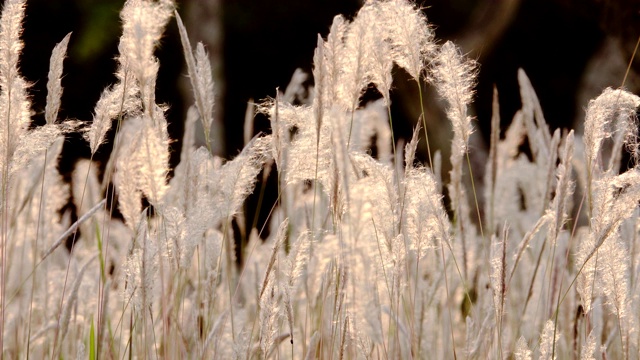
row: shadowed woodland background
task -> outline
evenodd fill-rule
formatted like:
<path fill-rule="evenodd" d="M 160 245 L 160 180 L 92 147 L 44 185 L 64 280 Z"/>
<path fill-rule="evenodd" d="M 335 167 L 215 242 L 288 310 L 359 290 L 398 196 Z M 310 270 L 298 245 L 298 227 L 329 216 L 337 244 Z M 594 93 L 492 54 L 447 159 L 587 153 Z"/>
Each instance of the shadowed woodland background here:
<path fill-rule="evenodd" d="M 477 120 L 474 125 L 483 136 L 476 136 L 471 150 L 479 170 L 484 168 L 484 138 L 488 137 L 493 85 L 499 90 L 502 126 L 506 126 L 520 105 L 516 72 L 521 67 L 527 72 L 539 97 L 548 123 L 553 127 L 579 128 L 587 101 L 597 95 L 607 86 L 620 86 L 640 33 L 640 0 L 506 0 L 484 1 L 458 0 L 419 1 L 434 28 L 438 41 L 453 40 L 470 56 L 481 63 L 474 112 Z M 178 9 L 190 34 L 192 44 L 202 40 L 211 56 L 217 95 L 214 152 L 226 158 L 234 157 L 243 146 L 243 126 L 247 103 L 275 95 L 277 86 L 284 90 L 296 68 L 310 72 L 317 33 L 326 36 L 334 15 L 353 16 L 362 3 L 352 0 L 300 1 L 216 0 L 192 0 L 178 2 Z M 51 49 L 69 32 L 73 31 L 65 64 L 64 92 L 60 117 L 91 121 L 93 108 L 103 89 L 114 81 L 115 61 L 120 30 L 119 13 L 124 1 L 104 0 L 32 0 L 28 2 L 23 38 L 25 45 L 21 66 L 24 76 L 32 82 L 33 106 L 36 123 L 44 123 L 47 73 Z M 176 26 L 172 20 L 157 54 L 161 64 L 157 86 L 157 102 L 169 104 L 168 119 L 172 138 L 179 139 L 172 144 L 172 163 L 178 163 L 183 118 L 192 100 Z M 402 70 L 397 69 L 393 92 L 394 130 L 397 137 L 409 137 L 418 117 L 419 107 L 415 83 L 408 81 Z M 435 92 L 424 96 L 432 147 L 449 148 L 449 125 L 441 113 Z M 76 159 L 89 156 L 88 148 L 79 135 L 70 135 L 64 149 L 60 170 L 68 176 Z M 637 93 L 640 89 L 640 61 L 637 55 L 625 84 L 630 91 Z M 253 133 L 268 131 L 268 121 L 257 116 Z M 108 143 L 102 147 L 96 160 L 105 162 L 111 149 Z M 265 201 L 273 201 L 276 194 L 271 194 Z"/>

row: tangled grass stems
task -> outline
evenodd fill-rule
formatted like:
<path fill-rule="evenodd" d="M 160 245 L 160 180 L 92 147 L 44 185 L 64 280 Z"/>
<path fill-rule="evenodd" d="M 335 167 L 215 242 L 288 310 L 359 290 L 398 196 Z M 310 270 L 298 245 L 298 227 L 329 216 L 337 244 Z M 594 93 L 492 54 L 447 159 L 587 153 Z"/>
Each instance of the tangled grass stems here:
<path fill-rule="evenodd" d="M 213 82 L 206 50 L 200 43 L 193 50 L 172 1 L 128 0 L 122 12 L 123 31 L 115 83 L 102 93 L 86 138 L 94 155 L 115 121 L 114 148 L 100 180 L 93 159 L 78 164 L 73 180 L 74 205 L 84 214 L 74 225 L 57 214 L 71 190 L 60 179 L 52 157 L 54 140 L 70 122 L 56 120 L 62 82 L 52 82 L 45 127 L 30 126 L 26 85 L 17 71 L 18 50 L 0 56 L 0 108 L 1 165 L 2 355 L 8 357 L 71 357 L 87 355 L 104 358 L 164 357 L 169 358 L 422 358 L 552 357 L 593 356 L 596 349 L 608 358 L 637 358 L 639 316 L 636 298 L 639 230 L 640 171 L 637 162 L 621 171 L 616 152 L 636 149 L 638 96 L 621 89 L 607 89 L 588 106 L 585 135 L 548 131 L 535 91 L 523 71 L 519 72 L 522 106 L 501 138 L 496 93 L 493 106 L 492 133 L 483 200 L 468 149 L 472 130 L 467 108 L 472 105 L 475 70 L 452 42 L 438 45 L 422 10 L 410 1 L 369 1 L 351 20 L 337 16 L 329 34 L 316 37 L 311 97 L 294 100 L 289 91 L 257 104 L 257 111 L 269 117 L 272 133 L 248 139 L 242 152 L 230 161 L 212 155 Z M 188 115 L 180 164 L 168 180 L 169 140 L 163 104 L 156 104 L 153 87 L 160 62 L 153 54 L 165 25 L 173 15 L 178 22 L 195 103 Z M 390 98 L 393 64 L 416 80 L 422 113 L 412 139 L 403 151 L 396 149 Z M 443 185 L 439 152 L 431 153 L 424 110 L 423 83 L 440 87 L 453 128 L 451 177 Z M 242 230 L 230 225 L 259 179 L 271 171 L 276 171 L 278 196 L 261 230 L 248 222 Z M 0 40 L 19 42 L 20 16 L 9 17 L 10 11 L 22 10 L 23 1 L 10 0 L 0 22 L 14 24 L 11 33 L 0 34 Z M 428 165 L 414 160 L 421 132 L 426 137 Z M 207 146 L 197 148 L 193 142 L 194 122 L 201 120 Z M 382 100 L 361 104 L 361 92 L 369 86 L 378 90 Z M 588 209 L 587 219 L 580 219 L 582 204 L 574 211 L 573 181 Z M 234 257 L 236 230 L 243 236 L 242 264 Z M 61 55 L 51 60 L 52 78 L 61 79 Z M 69 234 L 76 234 L 72 251 L 60 249 Z M 446 212 L 442 188 L 448 185 L 451 215 Z M 269 188 L 259 185 L 259 209 Z M 474 201 L 466 195 L 467 172 Z M 528 143 L 532 150 L 528 157 L 520 151 Z M 571 161 L 567 154 L 572 143 L 576 153 Z M 114 218 L 115 205 L 124 217 Z M 609 143 L 614 154 L 605 156 Z"/>

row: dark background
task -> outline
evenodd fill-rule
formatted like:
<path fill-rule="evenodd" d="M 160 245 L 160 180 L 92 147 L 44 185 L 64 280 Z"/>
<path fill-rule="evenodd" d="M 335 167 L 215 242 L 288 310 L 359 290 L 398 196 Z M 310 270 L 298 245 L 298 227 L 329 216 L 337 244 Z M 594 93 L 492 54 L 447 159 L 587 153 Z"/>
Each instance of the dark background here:
<path fill-rule="evenodd" d="M 539 96 L 547 121 L 554 127 L 568 128 L 577 126 L 587 99 L 598 94 L 604 86 L 619 86 L 640 32 L 640 0 L 505 0 L 483 1 L 459 0 L 419 1 L 435 30 L 437 40 L 455 40 L 468 55 L 481 63 L 475 106 L 476 126 L 485 139 L 488 135 L 493 85 L 497 86 L 500 96 L 502 124 L 506 126 L 520 105 L 517 83 L 517 68 L 525 68 Z M 211 56 L 218 93 L 216 116 L 224 131 L 218 134 L 218 154 L 230 159 L 243 147 L 242 130 L 247 103 L 275 95 L 276 87 L 284 88 L 297 67 L 310 71 L 317 33 L 326 36 L 334 15 L 341 13 L 351 18 L 360 6 L 359 1 L 349 0 L 308 1 L 212 0 L 192 0 L 178 3 L 178 9 L 191 36 L 193 47 L 199 39 L 204 41 Z M 33 83 L 31 90 L 35 123 L 42 123 L 46 94 L 46 79 L 51 50 L 68 32 L 73 31 L 65 64 L 61 117 L 91 121 L 94 106 L 104 88 L 114 81 L 115 60 L 120 32 L 119 13 L 124 1 L 106 0 L 30 0 L 28 4 L 23 37 L 25 44 L 21 65 L 22 74 Z M 173 139 L 181 139 L 184 115 L 192 100 L 176 26 L 172 18 L 156 55 L 161 63 L 157 87 L 157 101 L 171 106 L 167 115 Z M 409 137 L 417 116 L 416 91 L 401 70 L 397 69 L 393 96 L 394 126 L 397 136 Z M 89 156 L 88 148 L 79 135 L 69 135 L 60 167 L 62 174 L 68 174 L 77 158 Z M 638 92 L 637 72 L 640 64 L 637 56 L 633 66 L 634 73 L 627 83 L 631 90 Z M 257 118 L 255 132 L 268 131 L 266 119 Z M 96 160 L 105 162 L 110 149 L 108 144 L 101 148 Z M 606 72 L 601 65 L 587 74 L 588 65 L 598 61 L 614 69 Z M 178 163 L 180 141 L 173 143 L 172 163 Z M 599 51 L 607 44 L 614 44 L 617 53 Z M 446 145 L 450 135 L 439 136 Z M 426 105 L 435 113 L 433 100 Z M 431 121 L 444 122 L 432 117 Z"/>
<path fill-rule="evenodd" d="M 485 125 L 488 121 L 492 86 L 496 84 L 501 94 L 501 113 L 506 124 L 520 104 L 517 91 L 516 72 L 520 66 L 527 71 L 540 97 L 548 121 L 556 126 L 570 127 L 576 116 L 576 98 L 586 65 L 608 36 L 622 40 L 628 62 L 640 29 L 639 1 L 517 0 L 473 1 L 467 0 L 433 0 L 420 2 L 440 41 L 452 39 L 481 64 L 476 103 L 478 126 L 486 133 Z M 242 146 L 242 125 L 247 102 L 275 95 L 275 87 L 284 88 L 297 66 L 310 71 L 316 34 L 326 35 L 334 15 L 341 13 L 351 18 L 360 6 L 357 0 L 306 1 L 194 0 L 178 2 L 179 10 L 192 37 L 203 34 L 191 41 L 204 40 L 211 54 L 216 78 L 219 82 L 217 115 L 224 124 L 225 147 L 220 155 L 231 158 Z M 33 108 L 38 122 L 42 121 L 46 92 L 46 77 L 51 48 L 68 32 L 73 31 L 65 65 L 64 92 L 61 116 L 91 121 L 93 107 L 103 89 L 114 81 L 115 61 L 120 30 L 119 11 L 124 1 L 106 0 L 27 0 L 27 13 L 23 37 L 26 44 L 21 63 L 22 73 L 32 82 Z M 186 78 L 176 26 L 172 19 L 157 53 L 161 65 L 157 90 L 158 101 L 171 105 L 168 116 L 172 132 L 180 136 L 183 116 L 191 100 L 188 88 L 181 84 Z M 498 34 L 472 40 L 473 35 L 482 34 L 488 24 L 504 24 Z M 402 80 L 402 70 L 396 70 L 401 80 L 396 80 L 396 99 L 408 95 Z M 87 150 L 74 144 L 74 155 L 87 156 Z M 207 44 L 207 29 L 217 31 Z M 191 23 L 189 14 L 200 13 Z M 209 7 L 209 12 L 203 15 L 202 7 Z M 621 79 L 609 85 L 618 86 Z"/>

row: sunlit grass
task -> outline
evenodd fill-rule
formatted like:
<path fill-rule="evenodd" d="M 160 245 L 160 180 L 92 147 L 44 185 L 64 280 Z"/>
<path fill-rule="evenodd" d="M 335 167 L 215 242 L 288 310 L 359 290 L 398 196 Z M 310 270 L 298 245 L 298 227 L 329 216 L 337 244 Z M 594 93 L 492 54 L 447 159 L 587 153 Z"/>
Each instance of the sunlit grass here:
<path fill-rule="evenodd" d="M 637 156 L 637 112 L 640 97 L 620 89 L 607 89 L 586 108 L 584 135 L 548 127 L 534 89 L 523 70 L 518 73 L 522 106 L 507 129 L 500 129 L 498 92 L 494 99 L 491 140 L 484 181 L 474 183 L 468 148 L 474 122 L 468 111 L 472 105 L 477 67 L 451 41 L 439 45 L 421 9 L 407 1 L 368 1 L 352 21 L 336 16 L 329 34 L 321 34 L 317 42 L 309 97 L 295 102 L 292 89 L 303 86 L 299 76 L 282 92 L 259 103 L 256 110 L 270 118 L 272 131 L 247 140 L 244 150 L 232 160 L 211 155 L 214 88 L 208 54 L 200 42 L 193 48 L 172 1 L 127 1 L 122 12 L 123 29 L 114 83 L 103 92 L 89 125 L 58 118 L 64 73 L 62 67 L 69 35 L 52 52 L 45 126 L 32 128 L 28 88 L 19 71 L 20 35 L 25 1 L 7 0 L 0 21 L 0 155 L 2 178 L 0 208 L 2 273 L 0 348 L 6 358 L 160 358 L 247 359 L 466 358 L 565 359 L 638 358 L 640 308 L 638 301 L 640 169 L 634 156 L 628 169 L 619 167 L 623 151 Z M 195 103 L 187 115 L 179 165 L 169 180 L 169 139 L 164 106 L 155 101 L 155 81 L 160 62 L 153 54 L 166 24 L 176 16 Z M 393 136 L 390 97 L 394 69 L 407 72 L 417 86 L 413 101 L 423 102 L 427 86 L 436 88 L 451 124 L 450 174 L 442 180 L 439 149 L 430 149 L 424 110 L 407 145 Z M 82 132 L 94 155 L 115 121 L 117 136 L 102 179 L 93 160 L 78 161 L 70 184 L 63 182 L 56 166 L 66 132 Z M 241 219 L 245 198 L 254 191 L 277 191 L 279 200 L 268 210 L 270 235 L 263 241 L 255 224 L 232 226 L 232 219 Z M 194 146 L 195 122 L 202 121 L 206 146 Z M 78 222 L 59 211 L 70 198 L 78 210 Z M 370 86 L 377 89 L 382 99 L 364 103 L 360 97 Z M 243 262 L 236 260 L 235 238 L 245 238 Z M 278 188 L 273 190 L 260 183 L 269 174 L 278 178 Z M 71 236 L 75 241 L 71 251 L 61 245 Z M 417 154 L 421 140 L 427 144 L 424 154 Z M 450 207 L 445 206 L 442 189 L 446 188 Z"/>

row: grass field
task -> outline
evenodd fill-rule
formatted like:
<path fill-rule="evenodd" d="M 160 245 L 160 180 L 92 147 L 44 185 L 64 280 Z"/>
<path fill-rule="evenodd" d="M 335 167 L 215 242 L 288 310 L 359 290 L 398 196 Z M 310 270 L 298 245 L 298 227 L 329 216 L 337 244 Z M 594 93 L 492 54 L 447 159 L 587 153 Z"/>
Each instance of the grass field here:
<path fill-rule="evenodd" d="M 28 82 L 20 75 L 21 34 L 25 0 L 5 0 L 0 21 L 0 303 L 0 347 L 6 359 L 28 358 L 303 359 L 499 359 L 637 359 L 639 354 L 640 178 L 637 111 L 640 97 L 621 89 L 606 88 L 586 109 L 583 134 L 549 128 L 534 89 L 524 71 L 518 73 L 522 106 L 505 131 L 500 132 L 499 95 L 495 92 L 491 139 L 484 179 L 474 182 L 469 154 L 474 120 L 469 111 L 479 66 L 453 43 L 438 41 L 422 10 L 407 0 L 367 2 L 352 20 L 337 15 L 328 34 L 319 34 L 313 61 L 313 88 L 302 101 L 295 93 L 304 84 L 293 81 L 283 92 L 258 104 L 256 111 L 269 117 L 272 132 L 248 140 L 243 151 L 231 160 L 212 156 L 211 133 L 215 93 L 208 54 L 201 43 L 192 46 L 172 0 L 128 0 L 121 11 L 122 31 L 114 83 L 103 92 L 90 123 L 58 118 L 64 81 L 63 63 L 70 34 L 52 50 L 44 126 L 32 126 Z M 179 165 L 169 180 L 169 137 L 164 105 L 155 101 L 156 77 L 160 64 L 153 53 L 169 21 L 178 21 L 194 102 L 186 118 Z M 405 71 L 415 84 L 414 101 L 422 106 L 426 87 L 436 87 L 451 125 L 449 160 L 429 144 L 429 129 L 423 113 L 410 140 L 397 139 L 393 133 L 390 95 L 393 90 L 393 71 Z M 57 165 L 66 133 L 82 132 L 94 155 L 112 127 L 117 132 L 109 162 L 101 165 L 87 159 L 77 162 L 70 184 L 62 180 Z M 278 202 L 270 211 L 270 235 L 265 242 L 258 235 L 262 229 L 232 227 L 248 194 L 267 191 L 262 180 L 277 175 Z M 78 222 L 60 211 L 71 198 L 78 211 Z M 196 123 L 202 123 L 207 146 L 195 147 Z M 361 94 L 375 87 L 380 100 L 363 103 Z M 236 261 L 236 237 L 242 238 L 242 262 Z"/>

